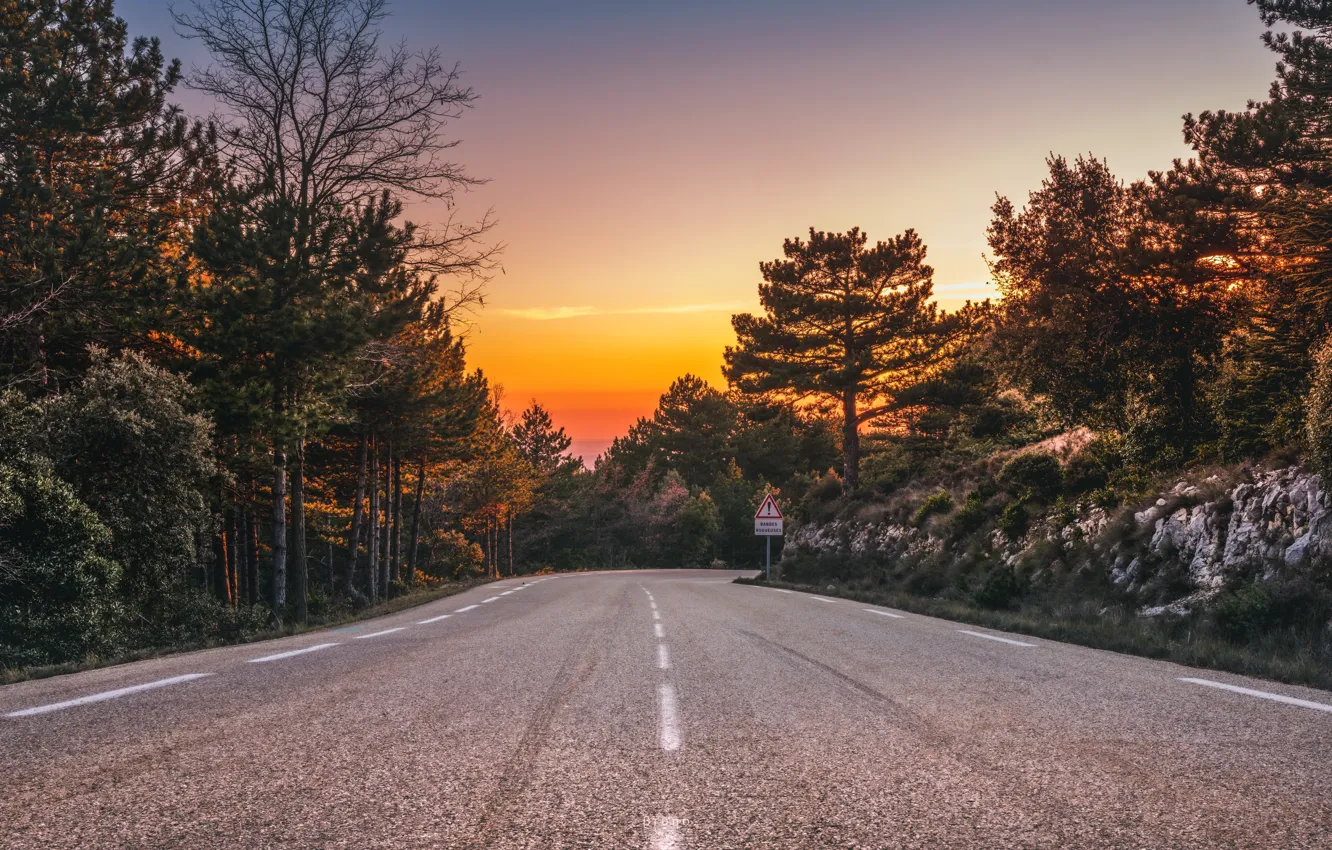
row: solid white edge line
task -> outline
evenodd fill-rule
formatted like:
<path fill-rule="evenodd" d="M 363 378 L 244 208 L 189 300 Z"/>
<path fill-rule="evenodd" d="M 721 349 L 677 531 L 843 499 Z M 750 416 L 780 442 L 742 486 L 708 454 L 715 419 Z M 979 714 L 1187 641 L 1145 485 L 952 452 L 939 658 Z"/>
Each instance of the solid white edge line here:
<path fill-rule="evenodd" d="M 659 713 L 659 743 L 662 750 L 667 751 L 676 751 L 681 745 L 677 701 L 674 687 L 669 684 L 661 684 L 658 689 Z"/>
<path fill-rule="evenodd" d="M 654 633 L 657 638 L 664 638 L 664 633 L 663 628 L 661 623 L 654 623 Z"/>
<path fill-rule="evenodd" d="M 393 628 L 387 629 L 363 635 L 358 635 L 354 636 L 354 639 L 368 639 L 404 630 L 407 627 L 395 627 Z"/>
<path fill-rule="evenodd" d="M 778 588 L 764 588 L 776 592 L 787 594 L 791 594 L 795 592 L 794 591 Z"/>
<path fill-rule="evenodd" d="M 262 663 L 275 661 L 305 654 L 340 645 L 340 643 L 334 642 L 330 643 L 325 643 L 257 658 L 248 659 L 248 663 Z"/>
<path fill-rule="evenodd" d="M 423 621 L 419 621 L 418 624 L 429 624 L 434 623 L 453 616 L 452 614 L 443 614 L 428 619 Z"/>
<path fill-rule="evenodd" d="M 879 615 L 891 618 L 901 619 L 905 618 L 904 615 L 875 609 L 864 609 L 865 611 Z"/>
<path fill-rule="evenodd" d="M 973 631 L 960 629 L 957 632 L 975 637 L 1017 646 L 1028 647 L 1034 647 L 1036 644 L 1024 642 L 1002 637 Z"/>
<path fill-rule="evenodd" d="M 1179 677 L 1179 681 L 1251 696 L 1290 705 L 1298 706 L 1328 713 L 1332 713 L 1332 705 L 1291 697 L 1275 693 L 1262 691 L 1205 679 L 1186 677 Z"/>
<path fill-rule="evenodd" d="M 670 663 L 668 650 L 666 645 L 663 643 L 658 645 L 658 665 L 659 669 L 666 670 L 670 669 Z"/>
<path fill-rule="evenodd" d="M 81 705 L 105 701 L 140 692 L 198 679 L 212 675 L 208 672 L 182 675 L 137 685 L 93 694 L 86 696 L 64 701 L 11 712 L 4 716 L 13 718 L 45 714 Z"/>
<path fill-rule="evenodd" d="M 479 607 L 479 605 L 474 604 L 456 610 L 454 613 L 463 613 L 475 609 Z"/>
<path fill-rule="evenodd" d="M 684 845 L 680 833 L 680 820 L 672 816 L 654 816 L 648 819 L 647 829 L 649 842 L 648 846 L 649 850 L 683 850 Z"/>
<path fill-rule="evenodd" d="M 815 600 L 829 602 L 836 602 L 840 600 L 815 595 L 811 595 L 809 598 Z"/>

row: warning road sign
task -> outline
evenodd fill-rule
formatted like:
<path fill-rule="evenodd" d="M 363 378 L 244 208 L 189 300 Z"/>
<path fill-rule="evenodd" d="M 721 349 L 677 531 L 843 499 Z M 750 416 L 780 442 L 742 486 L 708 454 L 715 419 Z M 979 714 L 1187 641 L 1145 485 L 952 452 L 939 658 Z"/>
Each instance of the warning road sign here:
<path fill-rule="evenodd" d="M 783 532 L 783 517 L 771 492 L 765 498 L 755 515 L 755 534 L 759 536 L 781 536 Z"/>

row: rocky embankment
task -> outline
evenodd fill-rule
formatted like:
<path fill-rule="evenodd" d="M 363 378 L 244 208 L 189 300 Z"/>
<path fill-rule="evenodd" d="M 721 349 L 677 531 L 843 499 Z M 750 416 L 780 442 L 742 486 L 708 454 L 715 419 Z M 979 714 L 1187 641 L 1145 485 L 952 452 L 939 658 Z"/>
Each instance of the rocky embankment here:
<path fill-rule="evenodd" d="M 997 530 L 988 538 L 991 557 L 1029 570 L 1060 569 L 1104 570 L 1109 580 L 1142 599 L 1142 614 L 1183 613 L 1238 581 L 1266 581 L 1332 564 L 1332 510 L 1322 477 L 1297 465 L 1278 469 L 1252 468 L 1193 481 L 1182 480 L 1148 504 L 1109 511 L 1079 504 L 1071 522 L 1047 520 L 1036 524 L 1022 539 L 1013 542 Z M 784 553 L 871 555 L 887 562 L 916 561 L 950 555 L 950 547 L 961 551 L 962 542 L 948 543 L 946 521 L 933 528 L 920 528 L 888 521 L 874 523 L 839 520 L 799 526 L 787 537 Z"/>

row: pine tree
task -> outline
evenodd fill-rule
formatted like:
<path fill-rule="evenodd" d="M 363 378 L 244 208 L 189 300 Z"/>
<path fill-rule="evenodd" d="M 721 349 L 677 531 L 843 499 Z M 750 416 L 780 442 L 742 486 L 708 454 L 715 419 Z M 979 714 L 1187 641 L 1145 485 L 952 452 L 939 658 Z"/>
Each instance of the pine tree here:
<path fill-rule="evenodd" d="M 789 239 L 784 243 L 784 258 L 759 265 L 765 282 L 758 289 L 765 316 L 742 314 L 732 317 L 739 345 L 725 349 L 725 374 L 743 393 L 774 393 L 797 400 L 818 399 L 841 407 L 844 493 L 858 487 L 860 428 L 891 410 L 893 396 L 943 365 L 976 328 L 984 309 L 971 304 L 953 314 L 939 310 L 932 299 L 932 269 L 924 263 L 926 248 L 913 230 L 869 248 L 868 237 L 857 228 L 841 234 L 810 231 L 809 240 Z"/>

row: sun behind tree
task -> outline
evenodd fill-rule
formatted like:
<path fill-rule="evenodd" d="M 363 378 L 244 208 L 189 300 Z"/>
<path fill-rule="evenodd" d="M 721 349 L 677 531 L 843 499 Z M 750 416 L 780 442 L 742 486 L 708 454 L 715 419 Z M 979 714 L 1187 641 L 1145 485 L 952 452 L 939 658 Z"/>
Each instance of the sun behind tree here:
<path fill-rule="evenodd" d="M 724 375 L 743 392 L 786 397 L 798 401 L 819 399 L 841 405 L 843 423 L 843 492 L 850 492 L 858 486 L 859 427 L 894 411 L 893 398 L 946 363 L 973 334 L 989 304 L 967 305 L 956 313 L 941 312 L 932 299 L 932 268 L 924 263 L 926 248 L 913 229 L 868 248 L 868 237 L 856 227 L 845 233 L 824 233 L 811 228 L 808 242 L 797 238 L 784 241 L 784 258 L 759 264 L 764 280 L 758 290 L 766 315 L 739 314 L 732 317 L 739 345 L 726 348 Z"/>

